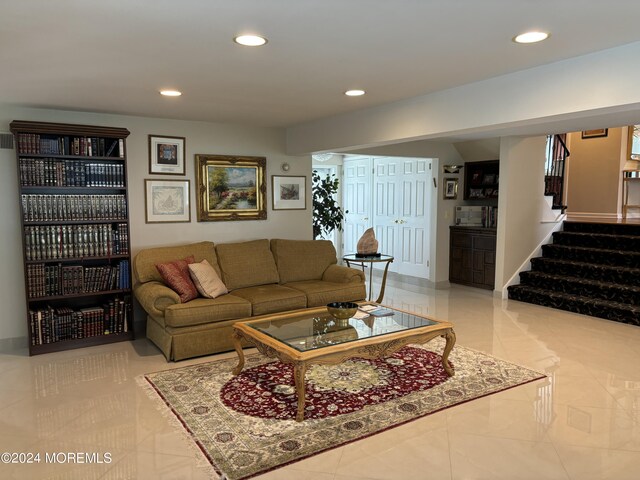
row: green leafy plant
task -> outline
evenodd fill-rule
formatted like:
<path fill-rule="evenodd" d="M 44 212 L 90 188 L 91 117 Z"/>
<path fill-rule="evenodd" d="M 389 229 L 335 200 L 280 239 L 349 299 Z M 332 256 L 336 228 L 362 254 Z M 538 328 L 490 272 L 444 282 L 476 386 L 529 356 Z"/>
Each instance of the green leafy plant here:
<path fill-rule="evenodd" d="M 342 232 L 342 223 L 344 218 L 344 214 L 335 197 L 339 187 L 339 181 L 334 174 L 327 174 L 323 179 L 315 169 L 312 174 L 313 209 L 313 234 L 316 239 L 324 234 L 328 234 L 336 229 Z"/>

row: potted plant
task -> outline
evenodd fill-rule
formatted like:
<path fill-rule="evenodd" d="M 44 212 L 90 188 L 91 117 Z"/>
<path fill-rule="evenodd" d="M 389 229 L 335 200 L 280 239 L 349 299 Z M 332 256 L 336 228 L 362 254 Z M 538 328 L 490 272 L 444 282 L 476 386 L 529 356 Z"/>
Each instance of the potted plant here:
<path fill-rule="evenodd" d="M 336 229 L 342 232 L 342 223 L 344 218 L 344 214 L 336 199 L 339 186 L 339 181 L 334 174 L 327 174 L 323 179 L 315 169 L 312 174 L 313 209 L 313 231 L 314 239 L 317 239 L 323 235 L 327 235 Z"/>

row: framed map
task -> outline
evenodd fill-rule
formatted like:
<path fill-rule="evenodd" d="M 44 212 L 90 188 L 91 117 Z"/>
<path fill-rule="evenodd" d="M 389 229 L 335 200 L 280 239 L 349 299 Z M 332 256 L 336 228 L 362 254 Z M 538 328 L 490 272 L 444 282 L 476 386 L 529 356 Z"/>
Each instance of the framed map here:
<path fill-rule="evenodd" d="M 189 192 L 190 180 L 161 180 L 145 179 L 145 219 L 146 223 L 166 223 L 187 222 L 191 222 L 190 209 Z"/>

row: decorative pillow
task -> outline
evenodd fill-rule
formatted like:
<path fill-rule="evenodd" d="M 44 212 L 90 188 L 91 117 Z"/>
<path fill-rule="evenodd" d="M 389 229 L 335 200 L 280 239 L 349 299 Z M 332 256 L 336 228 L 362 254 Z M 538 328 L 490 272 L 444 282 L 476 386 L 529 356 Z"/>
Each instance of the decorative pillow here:
<path fill-rule="evenodd" d="M 198 292 L 204 297 L 212 299 L 224 294 L 228 293 L 228 290 L 214 269 L 206 259 L 198 263 L 192 263 L 188 265 L 190 276 Z"/>
<path fill-rule="evenodd" d="M 198 292 L 190 277 L 188 265 L 196 260 L 191 256 L 181 260 L 176 260 L 171 262 L 155 264 L 166 285 L 179 294 L 181 302 L 185 303 L 193 299 L 198 297 Z"/>

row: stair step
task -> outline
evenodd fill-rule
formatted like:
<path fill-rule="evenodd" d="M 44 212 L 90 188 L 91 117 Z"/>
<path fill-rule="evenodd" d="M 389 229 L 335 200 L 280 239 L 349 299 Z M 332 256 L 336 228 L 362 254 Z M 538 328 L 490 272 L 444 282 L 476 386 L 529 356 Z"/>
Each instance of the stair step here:
<path fill-rule="evenodd" d="M 521 285 L 530 286 L 543 289 L 552 289 L 558 292 L 616 302 L 632 305 L 640 305 L 640 287 L 629 286 L 570 276 L 558 275 L 534 271 L 520 272 Z"/>
<path fill-rule="evenodd" d="M 551 274 L 586 278 L 592 280 L 626 285 L 640 287 L 640 269 L 629 268 L 606 265 L 581 262 L 569 260 L 536 257 L 531 260 L 533 271 Z"/>
<path fill-rule="evenodd" d="M 640 224 L 608 223 L 585 222 L 573 221 L 564 221 L 563 226 L 564 231 L 591 233 L 600 233 L 618 235 L 631 235 L 640 236 Z"/>
<path fill-rule="evenodd" d="M 567 259 L 587 263 L 601 264 L 632 268 L 640 268 L 640 252 L 631 252 L 608 249 L 548 244 L 542 246 L 543 256 L 548 258 Z"/>
<path fill-rule="evenodd" d="M 577 246 L 591 248 L 598 248 L 640 253 L 640 237 L 631 235 L 620 235 L 600 233 L 591 233 L 564 231 L 553 232 L 553 244 L 569 246 Z"/>
<path fill-rule="evenodd" d="M 509 294 L 509 299 L 511 299 L 572 312 L 640 326 L 640 307 L 616 302 L 596 299 L 539 288 L 522 285 L 515 285 L 508 288 Z"/>

